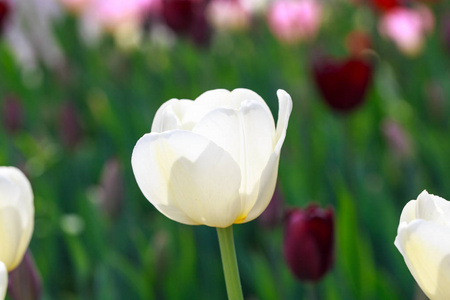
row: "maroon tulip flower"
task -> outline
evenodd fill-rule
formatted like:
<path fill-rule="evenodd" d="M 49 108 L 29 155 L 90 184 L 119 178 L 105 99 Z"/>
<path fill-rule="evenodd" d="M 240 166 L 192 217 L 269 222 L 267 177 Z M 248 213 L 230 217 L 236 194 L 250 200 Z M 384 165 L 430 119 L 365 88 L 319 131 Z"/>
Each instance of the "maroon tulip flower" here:
<path fill-rule="evenodd" d="M 19 266 L 17 268 L 10 272 L 8 282 L 8 294 L 11 300 L 37 300 L 41 299 L 42 286 L 41 279 L 39 272 L 36 266 L 33 258 L 29 250 L 28 250 Z"/>
<path fill-rule="evenodd" d="M 313 61 L 313 75 L 317 86 L 323 98 L 329 105 L 332 108 L 339 111 L 351 111 L 363 103 L 368 87 L 372 79 L 373 67 L 371 63 L 361 56 L 350 57 L 349 59 L 340 61 L 327 57 L 323 56 Z"/>
<path fill-rule="evenodd" d="M 334 264 L 334 250 L 335 246 L 334 237 L 334 213 L 332 209 L 323 209 L 313 204 L 308 206 L 305 210 L 297 209 L 293 209 L 287 213 L 286 219 L 284 243 L 284 256 L 288 266 L 292 272 L 299 280 L 313 282 L 318 282 Z"/>
<path fill-rule="evenodd" d="M 206 2 L 200 0 L 163 0 L 162 5 L 162 16 L 165 22 L 172 30 L 181 35 L 189 36 L 197 45 L 204 45 L 208 43 L 211 35 L 211 28 L 206 18 L 205 11 Z"/>
<path fill-rule="evenodd" d="M 15 133 L 20 130 L 23 126 L 24 120 L 24 110 L 22 105 L 18 98 L 12 97 L 6 97 L 3 102 L 1 108 L 1 118 L 2 124 L 4 128 L 7 132 L 11 134 Z"/>
<path fill-rule="evenodd" d="M 11 6 L 9 2 L 9 1 L 4 0 L 0 0 L 0 33 L 2 33 L 5 27 L 6 22 L 11 12 Z"/>

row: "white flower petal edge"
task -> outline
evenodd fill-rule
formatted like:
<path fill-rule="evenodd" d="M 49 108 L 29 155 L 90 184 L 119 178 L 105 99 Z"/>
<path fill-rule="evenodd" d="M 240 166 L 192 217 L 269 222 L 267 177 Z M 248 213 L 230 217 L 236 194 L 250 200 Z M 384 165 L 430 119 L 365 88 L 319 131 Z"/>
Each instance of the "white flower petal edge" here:
<path fill-rule="evenodd" d="M 145 197 L 162 213 L 168 217 L 181 223 L 193 225 L 200 224 L 216 227 L 225 227 L 233 222 L 238 217 L 240 210 L 240 197 L 238 192 L 241 179 L 239 167 L 228 153 L 208 139 L 193 132 L 178 130 L 180 131 L 170 131 L 159 134 L 152 133 L 144 135 L 135 146 L 132 157 L 132 165 L 136 180 Z"/>
<path fill-rule="evenodd" d="M 450 206 L 450 202 L 437 196 L 431 195 L 424 191 L 419 196 L 417 200 L 410 201 L 405 207 L 402 212 L 397 236 L 395 240 L 395 245 L 403 256 L 406 264 L 411 273 L 425 294 L 432 300 L 439 300 L 450 299 L 450 253 L 450 225 L 447 213 Z"/>
<path fill-rule="evenodd" d="M 34 226 L 34 214 L 33 193 L 30 183 L 23 173 L 18 169 L 14 167 L 0 167 L 0 243 L 3 247 L 0 247 L 0 258 L 7 267 L 9 271 L 15 268 L 21 261 L 31 239 Z"/>
<path fill-rule="evenodd" d="M 0 299 L 5 299 L 8 283 L 8 274 L 6 268 L 6 267 L 3 262 L 0 261 Z"/>

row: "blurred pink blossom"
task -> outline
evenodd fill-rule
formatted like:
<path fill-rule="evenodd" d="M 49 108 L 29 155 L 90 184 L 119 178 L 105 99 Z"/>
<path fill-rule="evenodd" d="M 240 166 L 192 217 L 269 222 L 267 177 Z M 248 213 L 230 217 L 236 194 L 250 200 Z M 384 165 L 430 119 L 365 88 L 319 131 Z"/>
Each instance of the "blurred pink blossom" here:
<path fill-rule="evenodd" d="M 382 18 L 379 24 L 379 30 L 380 34 L 392 40 L 403 53 L 410 56 L 415 56 L 421 52 L 426 34 L 432 31 L 434 27 L 434 17 L 432 12 L 426 6 L 421 6 L 416 8 L 410 8 L 398 7 L 387 12 Z"/>
<path fill-rule="evenodd" d="M 286 43 L 292 43 L 313 38 L 317 33 L 319 29 L 322 17 L 322 6 L 317 0 L 279 0 L 274 2 L 268 13 L 268 21 L 270 28 L 277 38 Z"/>
<path fill-rule="evenodd" d="M 214 27 L 220 30 L 236 30 L 245 29 L 249 26 L 250 20 L 250 14 L 238 0 L 213 0 L 208 4 L 207 11 L 207 15 L 208 19 Z"/>

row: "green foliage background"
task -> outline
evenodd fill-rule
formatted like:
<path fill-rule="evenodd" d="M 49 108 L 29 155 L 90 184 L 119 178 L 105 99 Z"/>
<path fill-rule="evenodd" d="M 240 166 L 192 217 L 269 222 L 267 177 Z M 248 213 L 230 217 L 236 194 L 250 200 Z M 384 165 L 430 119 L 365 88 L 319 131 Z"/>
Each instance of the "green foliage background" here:
<path fill-rule="evenodd" d="M 379 37 L 375 23 L 376 15 L 366 8 L 334 2 L 334 10 L 315 42 L 326 52 L 344 56 L 344 36 L 361 21 L 373 33 L 376 65 L 373 82 L 363 106 L 348 115 L 332 112 L 319 97 L 310 75 L 310 57 L 315 48 L 310 43 L 287 47 L 275 39 L 262 21 L 256 23 L 249 32 L 217 35 L 209 48 L 199 49 L 181 38 L 172 49 L 162 49 L 148 42 L 136 51 L 124 52 L 117 49 L 111 40 L 104 39 L 98 47 L 88 48 L 79 39 L 74 18 L 66 18 L 55 26 L 55 33 L 67 57 L 67 68 L 60 73 L 44 69 L 24 76 L 7 46 L 0 42 L 0 96 L 14 95 L 20 98 L 26 109 L 25 128 L 13 136 L 0 129 L 0 165 L 15 165 L 25 169 L 34 189 L 36 213 L 35 231 L 30 247 L 43 279 L 44 299 L 226 299 L 226 294 L 216 233 L 213 228 L 181 225 L 165 218 L 142 195 L 134 179 L 130 162 L 132 149 L 139 138 L 150 130 L 152 119 L 158 107 L 169 98 L 194 98 L 209 89 L 246 87 L 260 93 L 277 117 L 276 89 L 282 88 L 292 95 L 294 106 L 279 167 L 279 187 L 287 206 L 304 206 L 311 202 L 334 206 L 336 213 L 337 250 L 335 267 L 318 286 L 320 299 L 414 299 L 415 283 L 393 243 L 402 207 L 424 189 L 450 199 L 450 138 L 449 134 L 450 50 L 443 47 L 438 30 L 428 38 L 423 53 L 415 59 L 402 56 L 392 43 Z M 308 285 L 297 282 L 286 267 L 282 255 L 283 228 L 266 229 L 257 221 L 235 226 L 236 245 L 245 299 L 303 299 L 308 293 Z M 99 183 L 103 165 L 111 157 L 121 161 L 126 194 L 117 217 L 110 218 L 100 210 L 93 190 Z M 82 124 L 83 138 L 81 143 L 70 149 L 61 143 L 59 109 L 66 100 L 75 106 Z M 383 135 L 382 124 L 387 119 L 395 120 L 404 127 L 411 142 L 412 155 L 400 156 L 395 154 Z M 433 5 L 439 29 L 441 12 L 448 8 L 444 2 Z M 430 87 L 438 87 L 442 93 L 438 102 L 429 93 Z"/>

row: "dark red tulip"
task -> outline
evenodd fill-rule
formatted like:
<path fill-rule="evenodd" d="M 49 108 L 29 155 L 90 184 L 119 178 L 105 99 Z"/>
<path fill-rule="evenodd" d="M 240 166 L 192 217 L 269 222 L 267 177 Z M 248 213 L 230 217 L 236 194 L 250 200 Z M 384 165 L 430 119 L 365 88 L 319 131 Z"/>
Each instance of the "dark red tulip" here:
<path fill-rule="evenodd" d="M 197 45 L 204 45 L 208 43 L 210 38 L 211 28 L 206 18 L 205 11 L 205 2 L 201 0 L 163 0 L 162 5 L 162 16 L 166 24 L 176 33 L 190 37 Z"/>
<path fill-rule="evenodd" d="M 82 137 L 82 129 L 81 124 L 78 113 L 74 105 L 69 102 L 65 102 L 62 106 L 60 110 L 59 121 L 59 130 L 60 138 L 63 144 L 69 149 L 73 148 L 81 141 Z"/>
<path fill-rule="evenodd" d="M 10 14 L 11 10 L 11 6 L 9 2 L 9 1 L 4 0 L 0 0 L 0 33 L 3 32 L 6 22 Z"/>
<path fill-rule="evenodd" d="M 33 258 L 29 250 L 25 254 L 23 259 L 17 268 L 10 272 L 8 282 L 8 294 L 11 300 L 37 300 L 41 299 L 42 285 L 40 275 Z"/>
<path fill-rule="evenodd" d="M 349 111 L 357 107 L 363 103 L 367 89 L 371 81 L 373 69 L 372 64 L 364 58 L 355 56 L 345 60 L 338 61 L 332 58 L 326 57 L 320 57 L 313 62 L 313 73 L 316 84 L 324 100 L 334 109 L 340 111 Z"/>
<path fill-rule="evenodd" d="M 285 226 L 284 247 L 284 256 L 288 266 L 292 272 L 299 280 L 313 282 L 317 282 L 330 270 L 334 263 L 334 251 L 335 247 L 334 234 L 334 213 L 332 209 L 323 209 L 313 204 L 308 206 L 305 210 L 297 209 L 293 209 L 287 213 Z"/>
<path fill-rule="evenodd" d="M 1 112 L 1 118 L 2 124 L 7 133 L 15 133 L 20 130 L 23 126 L 24 120 L 24 110 L 22 105 L 19 99 L 14 97 L 6 97 L 2 103 Z"/>

